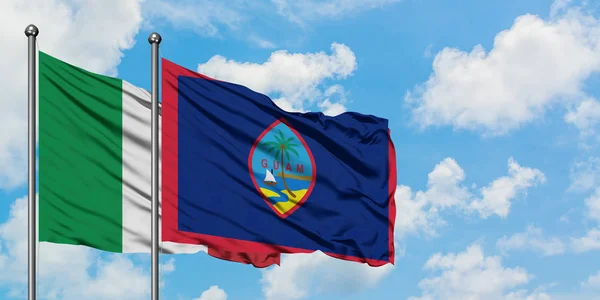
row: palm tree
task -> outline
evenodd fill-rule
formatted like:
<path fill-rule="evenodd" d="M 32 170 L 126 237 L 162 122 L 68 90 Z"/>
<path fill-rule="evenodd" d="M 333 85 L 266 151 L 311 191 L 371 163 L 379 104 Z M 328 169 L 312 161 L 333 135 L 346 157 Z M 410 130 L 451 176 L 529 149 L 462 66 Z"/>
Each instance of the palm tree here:
<path fill-rule="evenodd" d="M 284 154 L 287 158 L 289 162 L 290 158 L 290 153 L 295 154 L 298 158 L 299 154 L 294 148 L 300 146 L 293 142 L 295 138 L 293 137 L 287 138 L 280 129 L 275 136 L 275 141 L 269 141 L 264 144 L 269 147 L 267 152 L 274 152 L 275 157 L 278 159 L 280 155 L 282 168 L 281 175 L 282 181 L 285 188 L 290 195 L 295 198 L 296 197 L 294 193 L 288 187 L 284 177 L 285 165 Z"/>

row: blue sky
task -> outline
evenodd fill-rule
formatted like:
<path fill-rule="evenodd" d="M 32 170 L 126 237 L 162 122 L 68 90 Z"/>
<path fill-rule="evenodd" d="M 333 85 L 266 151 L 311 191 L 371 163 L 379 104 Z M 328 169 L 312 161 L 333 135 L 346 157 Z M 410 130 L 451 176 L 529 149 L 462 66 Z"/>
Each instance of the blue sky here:
<path fill-rule="evenodd" d="M 22 31 L 29 22 L 38 25 L 40 50 L 95 72 L 117 76 L 143 88 L 150 89 L 150 50 L 147 39 L 152 30 L 162 34 L 161 55 L 179 64 L 217 78 L 243 84 L 272 97 L 281 108 L 297 111 L 321 111 L 333 115 L 348 110 L 388 118 L 397 153 L 398 185 L 397 194 L 396 265 L 378 268 L 333 259 L 320 254 L 284 256 L 281 266 L 261 270 L 208 257 L 205 253 L 163 257 L 163 299 L 318 299 L 600 299 L 600 113 L 600 5 L 592 1 L 561 0 L 499 1 L 385 0 L 227 1 L 108 0 L 100 4 L 93 1 L 28 1 L 10 0 L 0 3 L 0 34 L 4 43 L 0 73 L 1 103 L 0 169 L 0 299 L 23 298 L 26 286 L 25 202 L 18 199 L 26 196 L 26 40 Z M 80 247 L 42 245 L 40 251 L 40 286 L 44 299 L 149 299 L 149 255 L 111 255 Z"/>

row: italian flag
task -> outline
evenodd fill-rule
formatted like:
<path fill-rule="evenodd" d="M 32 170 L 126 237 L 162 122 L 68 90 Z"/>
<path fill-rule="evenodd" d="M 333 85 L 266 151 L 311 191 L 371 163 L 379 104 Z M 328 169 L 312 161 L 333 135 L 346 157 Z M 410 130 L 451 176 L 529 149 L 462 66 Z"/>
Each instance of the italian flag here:
<path fill-rule="evenodd" d="M 146 91 L 120 79 L 95 74 L 64 62 L 39 51 L 39 241 L 44 242 L 79 245 L 84 245 L 102 250 L 123 253 L 151 253 L 151 95 Z M 163 253 L 194 253 L 206 249 L 206 246 L 161 242 L 160 246 Z"/>

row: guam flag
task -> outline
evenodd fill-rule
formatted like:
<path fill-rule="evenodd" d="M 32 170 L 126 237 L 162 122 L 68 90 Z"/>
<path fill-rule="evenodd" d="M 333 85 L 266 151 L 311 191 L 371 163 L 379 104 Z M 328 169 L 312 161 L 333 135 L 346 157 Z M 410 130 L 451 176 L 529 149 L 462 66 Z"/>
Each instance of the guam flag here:
<path fill-rule="evenodd" d="M 396 168 L 394 147 L 390 137 L 387 119 L 349 112 L 333 117 L 317 113 L 293 113 L 282 110 L 268 97 L 240 85 L 212 79 L 162 59 L 162 241 L 206 245 L 210 255 L 232 261 L 250 263 L 260 268 L 279 263 L 280 253 L 307 253 L 319 251 L 336 258 L 379 266 L 394 262 L 394 239 Z"/>

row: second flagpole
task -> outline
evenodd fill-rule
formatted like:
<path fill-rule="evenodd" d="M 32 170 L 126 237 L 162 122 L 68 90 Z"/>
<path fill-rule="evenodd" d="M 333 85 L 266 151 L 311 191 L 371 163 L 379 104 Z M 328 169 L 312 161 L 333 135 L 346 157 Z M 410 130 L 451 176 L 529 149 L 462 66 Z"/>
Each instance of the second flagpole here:
<path fill-rule="evenodd" d="M 36 218 L 37 214 L 36 197 L 36 134 L 37 130 L 36 113 L 36 74 L 37 64 L 36 57 L 37 53 L 36 44 L 36 38 L 39 33 L 38 28 L 32 24 L 26 27 L 25 31 L 28 41 L 28 300 L 36 300 L 36 282 L 37 262 L 36 258 L 37 229 Z"/>
<path fill-rule="evenodd" d="M 158 33 L 151 33 L 148 40 L 151 45 L 151 115 L 151 150 L 152 156 L 151 165 L 151 200 L 152 204 L 151 209 L 151 300 L 159 300 L 159 216 L 158 212 L 159 208 L 158 202 L 159 196 L 159 143 L 159 131 L 158 92 L 158 55 L 159 45 L 162 39 Z"/>

